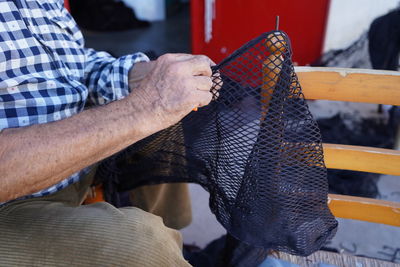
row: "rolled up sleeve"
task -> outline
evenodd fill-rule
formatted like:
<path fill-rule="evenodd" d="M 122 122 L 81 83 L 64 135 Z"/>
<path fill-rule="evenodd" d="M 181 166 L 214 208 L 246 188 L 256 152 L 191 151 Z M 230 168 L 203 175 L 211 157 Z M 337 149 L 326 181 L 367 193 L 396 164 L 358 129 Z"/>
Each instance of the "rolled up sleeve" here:
<path fill-rule="evenodd" d="M 93 104 L 98 105 L 102 105 L 117 100 L 121 99 L 128 95 L 130 91 L 128 84 L 128 74 L 133 65 L 138 62 L 149 61 L 149 59 L 144 53 L 137 53 L 116 58 L 105 52 L 99 52 L 92 49 L 86 49 L 86 61 L 84 79 L 84 83 L 89 89 L 89 94 L 88 101 Z"/>

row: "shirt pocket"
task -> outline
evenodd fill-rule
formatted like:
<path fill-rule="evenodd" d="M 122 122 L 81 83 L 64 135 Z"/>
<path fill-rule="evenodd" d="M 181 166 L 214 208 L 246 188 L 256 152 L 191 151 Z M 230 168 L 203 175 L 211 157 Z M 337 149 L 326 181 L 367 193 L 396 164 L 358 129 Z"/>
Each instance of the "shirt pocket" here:
<path fill-rule="evenodd" d="M 79 48 L 83 48 L 83 37 L 77 26 L 71 16 L 66 17 L 62 12 L 55 12 L 53 9 L 52 12 L 48 11 L 42 11 L 42 17 L 37 18 L 33 17 L 29 17 L 30 23 L 29 27 L 31 31 L 39 41 L 43 42 L 51 48 L 59 48 L 66 44 L 64 42 L 72 42 L 73 47 L 78 46 Z"/>
<path fill-rule="evenodd" d="M 58 65 L 57 68 L 62 74 L 75 80 L 79 80 L 83 73 L 82 64 L 85 59 L 85 55 L 83 37 L 75 22 L 69 13 L 64 9 L 54 5 L 52 9 L 46 6 L 46 8 L 38 6 L 34 13 L 26 17 L 29 22 L 29 29 L 35 38 L 52 58 L 54 62 Z"/>

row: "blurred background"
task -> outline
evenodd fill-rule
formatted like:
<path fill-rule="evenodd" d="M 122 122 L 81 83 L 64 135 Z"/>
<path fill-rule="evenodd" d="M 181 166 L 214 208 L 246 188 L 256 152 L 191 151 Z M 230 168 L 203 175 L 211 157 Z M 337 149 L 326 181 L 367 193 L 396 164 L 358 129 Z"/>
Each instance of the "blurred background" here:
<path fill-rule="evenodd" d="M 287 33 L 291 39 L 295 65 L 302 65 L 341 67 L 370 69 L 399 70 L 400 35 L 400 0 L 304 0 L 300 1 L 242 0 L 68 0 L 65 4 L 83 31 L 87 47 L 109 52 L 116 57 L 139 51 L 144 52 L 152 59 L 169 52 L 204 54 L 219 62 L 245 43 L 263 33 L 275 29 L 275 16 L 280 15 L 279 28 Z M 309 101 L 309 106 L 320 126 L 324 142 L 399 149 L 399 111 L 395 107 L 383 105 L 322 101 Z M 371 223 L 339 219 L 339 230 L 335 238 L 324 249 L 382 259 L 400 264 L 400 228 Z M 394 201 L 400 201 L 400 183 L 398 177 L 348 171 L 329 170 L 330 193 L 379 198 Z M 182 230 L 184 242 L 201 248 L 225 233 L 208 208 L 208 193 L 199 186 L 190 184 L 191 189 L 193 210 L 193 224 Z"/>

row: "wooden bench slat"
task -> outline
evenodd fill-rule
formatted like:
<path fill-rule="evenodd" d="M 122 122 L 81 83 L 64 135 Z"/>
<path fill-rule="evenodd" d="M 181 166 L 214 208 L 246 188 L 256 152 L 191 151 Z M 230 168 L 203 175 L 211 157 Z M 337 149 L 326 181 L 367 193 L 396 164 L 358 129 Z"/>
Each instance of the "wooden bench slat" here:
<path fill-rule="evenodd" d="M 359 220 L 390 225 L 395 226 L 400 226 L 400 203 L 374 199 L 369 198 L 355 197 L 342 195 L 330 194 L 329 193 L 328 200 L 329 207 L 334 216 L 342 218 Z"/>
<path fill-rule="evenodd" d="M 333 144 L 328 144 L 324 143 L 323 146 L 325 163 L 328 168 L 360 171 L 392 175 L 400 175 L 400 151 L 389 149 L 385 149 L 369 147 Z"/>
<path fill-rule="evenodd" d="M 340 68 L 312 67 L 295 67 L 302 89 L 306 99 L 312 99 L 329 100 L 353 102 L 369 103 L 395 105 L 400 105 L 400 72 L 393 71 L 373 70 L 360 69 Z"/>

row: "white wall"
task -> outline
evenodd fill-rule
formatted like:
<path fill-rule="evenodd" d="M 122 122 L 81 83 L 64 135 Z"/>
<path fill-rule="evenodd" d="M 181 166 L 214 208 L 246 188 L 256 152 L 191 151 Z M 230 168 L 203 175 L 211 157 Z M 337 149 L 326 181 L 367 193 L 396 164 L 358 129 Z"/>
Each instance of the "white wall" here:
<path fill-rule="evenodd" d="M 153 21 L 164 20 L 166 15 L 165 8 L 165 0 L 123 0 L 124 3 L 128 6 L 132 8 L 134 8 L 136 16 L 140 19 L 142 20 Z"/>
<path fill-rule="evenodd" d="M 400 4 L 400 0 L 331 0 L 330 12 L 329 12 L 327 28 L 324 47 L 324 52 L 334 49 L 341 49 L 350 45 L 359 38 L 362 33 L 368 30 L 371 22 L 376 18 L 386 13 Z"/>

